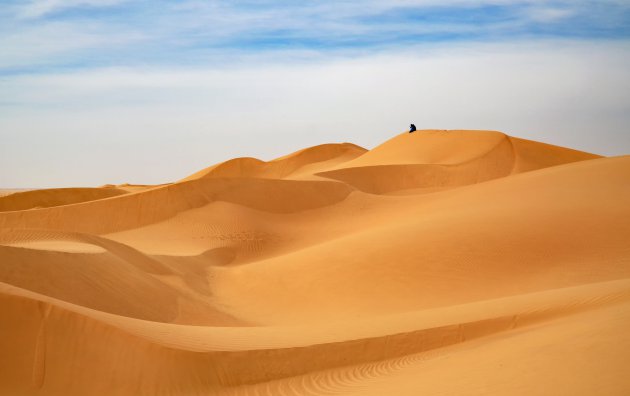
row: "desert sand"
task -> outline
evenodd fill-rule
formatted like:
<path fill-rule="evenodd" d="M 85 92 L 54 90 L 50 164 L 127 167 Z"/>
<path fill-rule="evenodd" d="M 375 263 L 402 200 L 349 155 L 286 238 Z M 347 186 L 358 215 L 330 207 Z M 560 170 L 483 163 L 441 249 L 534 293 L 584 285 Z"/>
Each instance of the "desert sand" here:
<path fill-rule="evenodd" d="M 13 192 L 0 196 L 0 395 L 630 395 L 630 156 L 606 157 L 509 136 L 501 132 L 425 130 L 400 134 L 370 150 L 348 143 L 317 145 L 268 162 L 240 157 L 202 170 L 171 184 L 156 186 L 126 185 Z"/>

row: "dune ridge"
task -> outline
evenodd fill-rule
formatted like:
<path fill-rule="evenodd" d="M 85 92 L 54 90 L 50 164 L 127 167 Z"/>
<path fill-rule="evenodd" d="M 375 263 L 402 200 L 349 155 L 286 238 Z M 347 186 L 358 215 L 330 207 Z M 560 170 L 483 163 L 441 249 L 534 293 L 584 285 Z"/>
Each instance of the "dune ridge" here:
<path fill-rule="evenodd" d="M 157 186 L 105 186 L 94 189 L 37 190 L 13 194 L 11 209 L 0 213 L 0 395 L 138 395 L 316 395 L 519 394 L 624 395 L 630 393 L 630 382 L 624 372 L 630 364 L 630 195 L 630 156 L 609 158 L 505 135 L 501 132 L 424 130 L 396 136 L 370 151 L 348 143 L 315 146 L 267 162 L 244 157 L 214 165 L 174 183 Z M 34 202 L 50 195 L 45 207 L 34 208 Z"/>
<path fill-rule="evenodd" d="M 0 212 L 9 211 L 17 211 L 29 209 L 44 208 L 56 206 L 75 204 L 81 202 L 92 201 L 125 194 L 127 192 L 116 188 L 60 188 L 56 189 L 51 189 L 35 190 L 11 193 L 5 196 L 0 196 Z"/>
<path fill-rule="evenodd" d="M 342 199 L 351 191 L 350 187 L 340 183 L 321 181 L 302 181 L 263 179 L 217 178 L 192 180 L 122 196 L 77 204 L 25 211 L 19 211 L 0 213 L 0 228 L 41 228 L 93 233 L 107 233 L 145 225 L 169 218 L 180 212 L 196 208 L 216 200 L 231 202 L 258 209 L 282 213 L 303 210 L 329 204 Z M 94 212 L 107 216 L 108 222 L 90 215 Z M 273 200 L 278 196 L 285 201 Z M 324 192 L 314 194 L 315 190 Z"/>
<path fill-rule="evenodd" d="M 298 340 L 299 344 L 287 345 L 285 340 L 295 334 L 295 328 L 274 329 L 272 340 L 281 339 L 281 345 L 257 341 L 255 345 L 242 345 L 240 338 L 226 347 L 223 341 L 213 341 L 215 347 L 204 346 L 204 342 L 227 332 L 226 328 L 193 328 L 164 324 L 169 328 L 161 329 L 159 324 L 105 315 L 99 311 L 87 313 L 80 307 L 72 307 L 70 311 L 50 302 L 42 304 L 36 297 L 12 288 L 3 287 L 1 301 L 4 311 L 18 310 L 39 312 L 50 334 L 57 341 L 45 346 L 58 355 L 57 348 L 67 347 L 79 340 L 83 347 L 73 358 L 86 366 L 73 386 L 81 385 L 86 388 L 98 383 L 102 372 L 110 373 L 110 380 L 129 382 L 138 386 L 139 372 L 133 375 L 116 369 L 113 364 L 125 358 L 116 347 L 107 352 L 98 347 L 98 337 L 107 337 L 109 343 L 125 345 L 131 334 L 134 349 L 141 347 L 145 352 L 135 351 L 143 370 L 155 373 L 166 369 L 171 375 L 158 379 L 147 388 L 156 391 L 175 379 L 185 386 L 201 387 L 202 392 L 235 391 L 240 386 L 261 383 L 315 373 L 342 367 L 363 366 L 379 362 L 376 377 L 385 376 L 423 358 L 419 354 L 435 354 L 437 350 L 475 342 L 485 338 L 500 337 L 504 333 L 560 322 L 594 311 L 616 309 L 615 314 L 623 307 L 625 324 L 630 322 L 628 313 L 630 290 L 628 281 L 584 286 L 578 288 L 548 292 L 533 296 L 537 307 L 524 299 L 505 299 L 474 304 L 451 311 L 451 320 L 456 318 L 469 320 L 424 328 L 420 325 L 417 330 L 402 333 L 389 323 L 386 336 L 357 339 L 356 328 L 351 340 L 332 342 L 321 340 Z M 241 336 L 251 342 L 260 338 L 259 328 L 254 327 L 251 334 Z M 350 381 L 363 382 L 368 376 L 362 370 Z M 108 358 L 94 366 L 93 358 L 103 354 Z M 443 311 L 421 313 L 433 320 Z M 491 316 L 497 310 L 511 312 L 502 316 Z M 49 385 L 62 387 L 54 376 Z M 334 387 L 341 385 L 333 378 L 328 385 Z M 21 333 L 29 334 L 25 326 L 20 326 Z M 199 330 L 213 330 L 208 334 L 200 334 Z M 514 308 L 520 303 L 522 312 Z M 3 350 L 17 346 L 3 346 Z M 191 338 L 200 344 L 190 343 Z M 281 338 L 285 332 L 290 336 Z M 307 334 L 314 329 L 306 329 Z M 260 370 L 262 364 L 266 369 Z"/>
<path fill-rule="evenodd" d="M 478 183 L 522 172 L 579 161 L 601 158 L 597 155 L 507 136 L 501 132 L 483 131 L 441 131 L 430 130 L 416 132 L 419 136 L 403 133 L 391 139 L 367 153 L 332 170 L 317 173 L 316 175 L 342 181 L 366 192 L 380 194 L 398 190 L 446 188 Z"/>
<path fill-rule="evenodd" d="M 361 155 L 368 150 L 350 143 L 342 143 L 340 144 L 324 144 L 297 151 L 293 153 L 267 162 L 254 158 L 249 157 L 237 158 L 209 167 L 183 179 L 183 181 L 214 177 L 243 177 L 280 179 L 290 177 L 303 168 L 308 166 L 312 172 L 313 166 L 329 166 L 344 163 Z"/>

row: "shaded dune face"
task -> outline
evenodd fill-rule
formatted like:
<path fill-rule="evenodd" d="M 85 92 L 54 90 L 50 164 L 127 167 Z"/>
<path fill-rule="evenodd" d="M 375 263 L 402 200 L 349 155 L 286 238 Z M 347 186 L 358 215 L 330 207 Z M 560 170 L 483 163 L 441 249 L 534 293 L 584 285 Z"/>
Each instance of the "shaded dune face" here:
<path fill-rule="evenodd" d="M 243 177 L 281 179 L 299 175 L 304 168 L 312 169 L 319 166 L 325 167 L 346 162 L 364 154 L 366 150 L 358 146 L 348 143 L 340 144 L 327 144 L 311 147 L 267 162 L 254 158 L 236 158 L 210 167 L 200 171 L 182 180 L 184 181 L 204 178 L 227 177 Z"/>
<path fill-rule="evenodd" d="M 0 232 L 0 395 L 139 395 L 262 395 L 573 394 L 630 394 L 630 382 L 624 372 L 630 364 L 630 172 L 630 156 L 610 158 L 508 136 L 497 131 L 423 131 L 401 134 L 369 151 L 348 143 L 314 146 L 268 162 L 244 157 L 214 165 L 170 185 L 37 190 L 0 197 Z"/>
<path fill-rule="evenodd" d="M 30 209 L 42 208 L 65 205 L 97 200 L 121 195 L 127 192 L 113 187 L 111 188 L 67 188 L 36 190 L 31 191 L 17 192 L 4 196 L 0 196 L 0 211 L 16 211 Z"/>
<path fill-rule="evenodd" d="M 341 183 L 325 181 L 307 181 L 228 178 L 212 178 L 186 181 L 140 193 L 128 194 L 112 200 L 101 200 L 72 205 L 35 210 L 4 213 L 0 215 L 0 228 L 39 228 L 94 233 L 100 234 L 128 229 L 158 222 L 170 218 L 178 213 L 197 208 L 214 201 L 230 202 L 259 210 L 275 213 L 289 213 L 328 205 L 343 200 L 353 189 Z"/>
<path fill-rule="evenodd" d="M 416 135 L 402 134 L 386 142 L 360 157 L 344 164 L 338 169 L 318 173 L 318 175 L 347 183 L 362 191 L 379 194 L 408 189 L 430 189 L 455 187 L 478 183 L 518 173 L 566 163 L 598 158 L 596 155 L 510 137 L 500 132 L 470 131 L 419 131 Z"/>

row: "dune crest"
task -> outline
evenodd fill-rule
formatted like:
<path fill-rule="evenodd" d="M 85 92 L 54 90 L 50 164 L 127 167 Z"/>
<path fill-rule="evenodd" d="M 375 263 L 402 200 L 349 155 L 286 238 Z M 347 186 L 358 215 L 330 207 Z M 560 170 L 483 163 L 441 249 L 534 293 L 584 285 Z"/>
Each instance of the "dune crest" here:
<path fill-rule="evenodd" d="M 343 143 L 339 144 L 325 144 L 312 147 L 266 162 L 255 158 L 246 157 L 233 159 L 202 170 L 182 180 L 183 181 L 215 177 L 241 177 L 281 179 L 290 177 L 303 168 L 316 169 L 320 167 L 328 167 L 349 161 L 365 153 L 365 149 L 350 143 Z"/>
<path fill-rule="evenodd" d="M 522 172 L 579 161 L 601 158 L 593 154 L 511 137 L 500 132 L 455 130 L 451 131 L 426 130 L 412 133 L 404 133 L 397 136 L 359 157 L 327 171 L 316 173 L 320 176 L 345 182 L 363 191 L 378 194 L 410 189 L 442 189 L 478 183 Z"/>
<path fill-rule="evenodd" d="M 314 146 L 267 162 L 252 158 L 239 158 L 214 165 L 176 182 L 159 186 L 109 185 L 93 189 L 61 189 L 18 192 L 0 198 L 0 394 L 21 395 L 375 395 L 382 395 L 629 394 L 630 332 L 630 156 L 609 158 L 509 136 L 497 131 L 427 130 L 401 134 L 369 151 L 349 143 Z"/>
<path fill-rule="evenodd" d="M 0 196 L 0 212 L 7 211 L 17 211 L 31 209 L 43 208 L 66 205 L 102 199 L 121 195 L 127 192 L 116 188 L 59 188 L 57 189 L 51 189 L 33 190 L 21 192 L 15 192 L 4 196 Z"/>

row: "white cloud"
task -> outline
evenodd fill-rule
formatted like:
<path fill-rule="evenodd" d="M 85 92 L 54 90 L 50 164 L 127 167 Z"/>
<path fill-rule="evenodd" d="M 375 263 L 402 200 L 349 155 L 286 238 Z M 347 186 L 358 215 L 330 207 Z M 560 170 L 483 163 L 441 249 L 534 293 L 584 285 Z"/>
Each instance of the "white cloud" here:
<path fill-rule="evenodd" d="M 609 6 L 623 5 L 622 0 L 600 0 L 597 7 L 589 7 L 594 1 L 492 0 L 380 0 L 328 2 L 278 2 L 200 1 L 194 0 L 141 2 L 112 12 L 61 14 L 51 18 L 42 18 L 58 11 L 79 7 L 106 7 L 126 2 L 122 0 L 29 0 L 25 4 L 0 9 L 0 68 L 24 69 L 31 71 L 45 66 L 90 68 L 108 65 L 129 66 L 143 64 L 214 64 L 223 57 L 256 55 L 265 57 L 270 49 L 285 46 L 301 56 L 300 50 L 330 54 L 339 51 L 368 52 L 418 42 L 450 39 L 454 41 L 490 40 L 505 41 L 535 33 L 541 22 L 557 27 L 544 34 L 576 36 L 611 28 L 611 34 L 622 34 L 617 9 Z M 433 19 L 405 22 L 404 7 L 427 7 L 442 6 Z M 506 6 L 499 12 L 489 12 L 482 22 L 476 20 L 474 6 L 499 5 Z M 572 24 L 572 29 L 553 24 L 572 16 L 588 23 Z M 428 18 L 434 15 L 428 10 Z"/>
<path fill-rule="evenodd" d="M 146 37 L 136 32 L 118 32 L 112 31 L 97 23 L 81 24 L 62 22 L 49 22 L 51 23 L 33 25 L 16 31 L 7 31 L 0 35 L 0 48 L 2 52 L 0 59 L 0 68 L 45 66 L 58 63 L 60 58 L 89 61 L 90 57 L 85 51 L 99 49 L 103 51 L 141 41 Z"/>
<path fill-rule="evenodd" d="M 23 18 L 37 18 L 57 11 L 81 6 L 98 7 L 105 7 L 119 4 L 128 0 L 31 0 L 26 2 L 19 8 L 18 15 Z"/>
<path fill-rule="evenodd" d="M 154 183 L 178 179 L 210 164 L 238 156 L 256 156 L 267 160 L 303 147 L 333 141 L 351 141 L 370 148 L 406 128 L 411 121 L 421 128 L 446 128 L 497 129 L 518 136 L 610 155 L 630 152 L 630 82 L 627 71 L 630 64 L 630 44 L 626 42 L 609 43 L 556 41 L 539 44 L 513 43 L 506 45 L 459 45 L 441 49 L 420 47 L 351 59 L 341 57 L 322 62 L 286 62 L 286 58 L 263 62 L 241 63 L 236 67 L 162 69 L 105 69 L 62 74 L 0 78 L 0 140 L 7 143 L 0 148 L 0 187 L 90 185 L 124 181 Z"/>
<path fill-rule="evenodd" d="M 539 7 L 532 7 L 526 10 L 526 14 L 529 19 L 540 22 L 555 22 L 576 15 L 576 10 L 569 8 L 565 8 L 549 7 L 541 6 Z"/>

